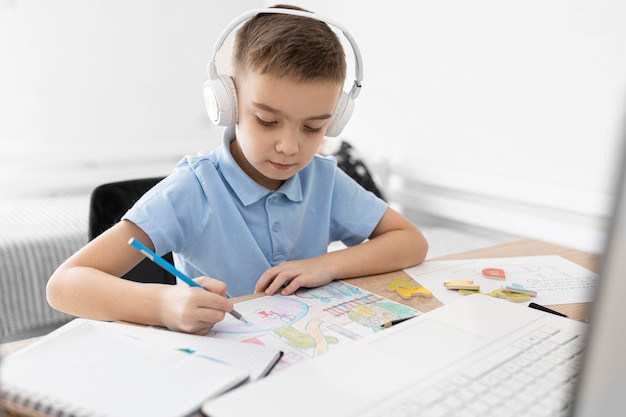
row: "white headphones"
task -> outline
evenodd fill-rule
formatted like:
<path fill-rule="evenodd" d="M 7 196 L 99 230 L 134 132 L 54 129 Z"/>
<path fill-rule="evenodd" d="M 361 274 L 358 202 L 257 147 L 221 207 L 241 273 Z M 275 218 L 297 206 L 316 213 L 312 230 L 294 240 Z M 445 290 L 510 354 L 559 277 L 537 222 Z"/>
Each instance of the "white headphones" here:
<path fill-rule="evenodd" d="M 359 48 L 351 35 L 341 26 L 329 19 L 311 13 L 298 10 L 275 8 L 254 10 L 244 13 L 231 22 L 224 30 L 215 43 L 211 60 L 207 67 L 209 79 L 204 84 L 203 90 L 207 112 L 214 124 L 221 126 L 234 126 L 237 121 L 237 107 L 236 90 L 232 78 L 228 75 L 218 74 L 215 60 L 216 56 L 229 34 L 238 26 L 245 21 L 261 13 L 267 13 L 293 15 L 310 18 L 321 21 L 340 29 L 352 47 L 355 58 L 355 81 L 348 94 L 343 90 L 326 133 L 326 136 L 335 137 L 339 135 L 349 120 L 354 108 L 354 101 L 360 93 L 362 77 L 362 62 Z"/>

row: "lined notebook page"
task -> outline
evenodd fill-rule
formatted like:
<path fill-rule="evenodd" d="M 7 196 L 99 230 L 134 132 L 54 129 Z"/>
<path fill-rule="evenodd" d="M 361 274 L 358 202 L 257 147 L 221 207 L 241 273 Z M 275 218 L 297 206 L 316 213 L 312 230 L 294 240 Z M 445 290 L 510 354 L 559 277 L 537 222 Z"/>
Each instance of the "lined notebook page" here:
<path fill-rule="evenodd" d="M 166 348 L 185 351 L 195 356 L 243 369 L 249 373 L 251 382 L 267 374 L 280 358 L 282 353 L 277 348 L 236 341 L 221 339 L 209 336 L 201 336 L 171 331 L 164 329 L 131 325 L 119 323 L 97 322 L 95 324 L 124 335 L 130 336 L 151 344 Z"/>
<path fill-rule="evenodd" d="M 202 402 L 231 388 L 247 379 L 248 373 L 237 368 L 202 359 L 174 350 L 161 348 L 112 332 L 86 321 L 75 320 L 65 329 L 55 332 L 37 343 L 4 359 L 0 371 L 3 404 L 11 405 L 28 403 L 29 407 L 50 407 L 57 413 L 63 410 L 65 414 L 121 417 L 146 415 L 169 417 L 177 415 L 187 415 L 200 407 Z"/>

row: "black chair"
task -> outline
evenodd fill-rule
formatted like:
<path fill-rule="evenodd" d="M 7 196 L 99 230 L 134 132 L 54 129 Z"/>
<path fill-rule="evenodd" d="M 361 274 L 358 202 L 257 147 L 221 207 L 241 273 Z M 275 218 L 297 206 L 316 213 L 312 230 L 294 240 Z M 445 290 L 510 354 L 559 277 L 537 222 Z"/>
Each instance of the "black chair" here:
<path fill-rule="evenodd" d="M 121 218 L 143 194 L 163 179 L 163 177 L 140 179 L 109 183 L 98 186 L 91 194 L 89 216 L 89 240 L 93 239 L 121 220 Z M 144 259 L 126 274 L 122 277 L 137 282 L 175 284 L 176 278 L 148 259 Z M 173 264 L 172 253 L 168 253 L 163 258 Z"/>
<path fill-rule="evenodd" d="M 377 196 L 383 200 L 385 200 L 384 194 L 376 184 L 369 170 L 362 159 L 353 147 L 347 141 L 342 141 L 338 150 L 332 154 L 337 161 L 338 167 L 345 172 L 365 189 L 372 192 Z"/>

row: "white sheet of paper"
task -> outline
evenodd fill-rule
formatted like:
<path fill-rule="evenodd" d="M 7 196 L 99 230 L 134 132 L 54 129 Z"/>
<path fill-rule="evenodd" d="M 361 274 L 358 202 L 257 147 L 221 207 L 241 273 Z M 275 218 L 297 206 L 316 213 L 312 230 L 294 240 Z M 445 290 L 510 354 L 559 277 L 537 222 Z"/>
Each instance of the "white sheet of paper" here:
<path fill-rule="evenodd" d="M 449 290 L 443 285 L 443 281 L 462 280 L 471 280 L 480 285 L 481 293 L 488 293 L 501 287 L 509 286 L 515 283 L 520 284 L 529 289 L 535 290 L 538 294 L 525 303 L 535 302 L 544 305 L 579 303 L 592 301 L 598 281 L 598 274 L 560 256 L 556 255 L 530 256 L 443 261 L 427 261 L 420 265 L 404 270 L 407 274 L 433 293 L 444 305 L 464 296 L 453 290 Z M 505 270 L 506 280 L 486 278 L 482 275 L 483 268 L 499 268 Z"/>

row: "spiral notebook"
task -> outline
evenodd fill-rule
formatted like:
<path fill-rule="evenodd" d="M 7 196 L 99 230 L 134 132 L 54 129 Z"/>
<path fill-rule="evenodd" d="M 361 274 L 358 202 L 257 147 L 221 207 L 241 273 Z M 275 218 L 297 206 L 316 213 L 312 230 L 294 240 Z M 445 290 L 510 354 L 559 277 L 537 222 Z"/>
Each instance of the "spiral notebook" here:
<path fill-rule="evenodd" d="M 218 357 L 228 351 L 241 353 L 247 362 L 257 362 L 256 366 L 269 367 L 279 359 L 280 353 L 271 352 L 265 347 L 229 341 L 219 340 L 212 346 L 208 337 L 178 334 L 169 331 L 76 319 L 30 346 L 4 358 L 0 372 L 1 400 L 6 409 L 28 415 L 112 416 L 118 417 L 146 415 L 167 417 L 189 415 L 198 410 L 202 402 L 235 387 L 249 379 L 251 370 L 223 363 Z M 193 354 L 192 350 L 200 351 L 201 355 Z M 198 340 L 204 341 L 204 347 Z M 214 354 L 209 356 L 211 348 Z"/>

